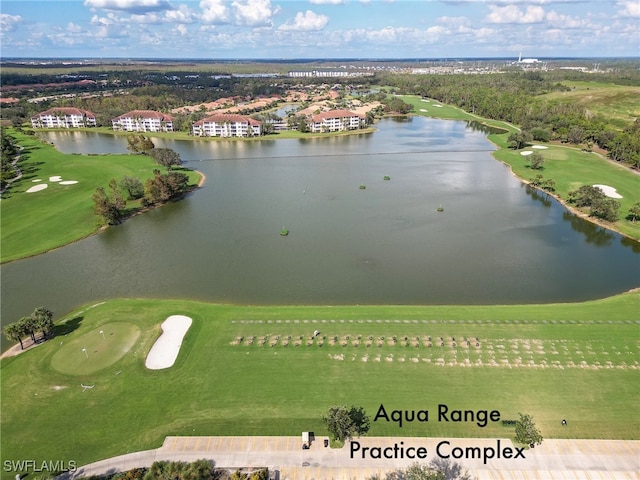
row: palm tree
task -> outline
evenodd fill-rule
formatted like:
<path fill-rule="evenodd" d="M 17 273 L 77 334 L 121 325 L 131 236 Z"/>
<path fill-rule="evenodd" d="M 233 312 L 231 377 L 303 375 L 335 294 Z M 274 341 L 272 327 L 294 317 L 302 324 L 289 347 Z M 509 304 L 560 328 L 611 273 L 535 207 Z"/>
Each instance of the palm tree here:
<path fill-rule="evenodd" d="M 20 323 L 12 323 L 7 325 L 6 325 L 3 332 L 7 339 L 14 341 L 19 341 L 22 351 L 24 348 L 22 341 L 22 329 Z"/>
<path fill-rule="evenodd" d="M 31 315 L 35 327 L 43 333 L 45 340 L 49 337 L 52 332 L 53 326 L 53 313 L 45 307 L 37 307 Z"/>

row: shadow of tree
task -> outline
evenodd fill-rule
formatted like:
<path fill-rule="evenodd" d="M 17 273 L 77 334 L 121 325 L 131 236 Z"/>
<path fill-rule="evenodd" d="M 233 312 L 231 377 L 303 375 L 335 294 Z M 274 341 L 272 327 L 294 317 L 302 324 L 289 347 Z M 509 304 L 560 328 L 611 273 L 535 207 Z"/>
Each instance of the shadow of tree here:
<path fill-rule="evenodd" d="M 71 333 L 79 328 L 84 318 L 83 316 L 78 316 L 73 318 L 66 321 L 66 322 L 54 325 L 53 332 L 54 336 L 65 335 Z"/>

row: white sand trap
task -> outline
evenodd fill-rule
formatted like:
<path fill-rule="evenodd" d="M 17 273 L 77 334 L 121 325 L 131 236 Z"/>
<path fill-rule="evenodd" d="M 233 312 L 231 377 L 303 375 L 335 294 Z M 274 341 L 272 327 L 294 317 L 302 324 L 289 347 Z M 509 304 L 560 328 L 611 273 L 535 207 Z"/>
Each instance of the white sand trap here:
<path fill-rule="evenodd" d="M 592 186 L 598 188 L 602 190 L 605 196 L 616 199 L 620 199 L 624 197 L 617 193 L 617 189 L 607 185 L 597 184 L 596 184 Z"/>
<path fill-rule="evenodd" d="M 444 106 L 437 104 L 432 105 L 435 107 L 441 108 Z"/>
<path fill-rule="evenodd" d="M 420 109 L 421 112 L 427 112 L 427 110 L 425 109 Z"/>
<path fill-rule="evenodd" d="M 530 148 L 537 149 L 548 149 L 548 147 L 546 146 L 538 145 L 534 145 Z"/>
<path fill-rule="evenodd" d="M 50 182 L 60 182 L 62 179 L 62 177 L 60 176 L 50 176 L 49 179 Z"/>
<path fill-rule="evenodd" d="M 49 186 L 46 184 L 39 184 L 31 187 L 27 190 L 25 191 L 28 193 L 32 193 L 40 191 L 45 189 Z"/>
<path fill-rule="evenodd" d="M 62 181 L 61 180 L 60 185 L 71 185 L 76 184 L 79 182 L 74 180 L 69 180 L 67 181 Z"/>
<path fill-rule="evenodd" d="M 192 323 L 192 318 L 181 315 L 172 315 L 165 320 L 161 326 L 163 332 L 154 344 L 148 354 L 144 365 L 149 369 L 155 370 L 169 368 L 175 363 L 184 337 Z"/>
<path fill-rule="evenodd" d="M 430 100 L 426 99 L 422 99 L 423 102 L 430 102 Z"/>
<path fill-rule="evenodd" d="M 34 183 L 40 182 L 43 180 L 41 179 L 35 179 L 31 181 Z"/>
<path fill-rule="evenodd" d="M 534 152 L 532 151 L 526 150 L 528 151 L 524 151 L 520 152 L 521 155 L 526 156 L 530 155 Z"/>

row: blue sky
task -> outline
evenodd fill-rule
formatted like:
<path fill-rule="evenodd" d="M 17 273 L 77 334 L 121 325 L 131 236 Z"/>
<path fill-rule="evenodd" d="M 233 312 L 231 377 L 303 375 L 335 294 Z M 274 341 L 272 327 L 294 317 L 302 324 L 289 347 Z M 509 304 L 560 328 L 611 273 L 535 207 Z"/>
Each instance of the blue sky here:
<path fill-rule="evenodd" d="M 58 1 L 2 0 L 0 6 L 0 52 L 3 57 L 208 58 L 230 59 L 259 58 L 281 59 L 304 58 L 418 58 L 517 57 L 521 51 L 525 57 L 591 57 L 638 56 L 640 51 L 640 0 L 182 0 L 78 0 Z"/>

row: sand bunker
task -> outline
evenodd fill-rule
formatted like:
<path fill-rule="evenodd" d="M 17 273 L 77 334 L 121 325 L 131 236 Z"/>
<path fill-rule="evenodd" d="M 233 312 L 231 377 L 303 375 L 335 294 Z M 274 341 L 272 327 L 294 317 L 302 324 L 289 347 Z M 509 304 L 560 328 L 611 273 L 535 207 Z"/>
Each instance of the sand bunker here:
<path fill-rule="evenodd" d="M 26 193 L 31 193 L 40 191 L 45 189 L 49 186 L 46 184 L 39 184 L 34 186 L 33 186 L 26 190 Z"/>
<path fill-rule="evenodd" d="M 537 149 L 548 149 L 548 147 L 546 146 L 538 145 L 534 145 L 530 148 Z"/>
<path fill-rule="evenodd" d="M 175 363 L 184 337 L 192 323 L 192 319 L 182 315 L 172 315 L 165 320 L 161 326 L 163 332 L 153 345 L 146 359 L 145 366 L 149 369 L 155 370 L 169 368 Z"/>
<path fill-rule="evenodd" d="M 520 152 L 521 155 L 526 156 L 530 155 L 534 152 L 532 151 L 527 151 L 529 150 Z"/>
<path fill-rule="evenodd" d="M 62 176 L 50 176 L 48 181 L 58 183 L 61 185 L 73 185 L 79 182 L 75 180 L 68 180 L 62 181 Z M 48 184 L 40 183 L 39 184 L 29 188 L 26 192 L 31 193 L 37 192 L 46 189 L 48 186 Z M 42 182 L 42 179 L 35 179 L 31 181 L 35 183 Z"/>
<path fill-rule="evenodd" d="M 420 109 L 421 112 L 427 112 L 427 110 L 425 109 Z"/>
<path fill-rule="evenodd" d="M 600 188 L 598 189 L 602 190 L 605 196 L 616 199 L 620 199 L 624 197 L 619 194 L 618 195 L 616 188 L 611 187 L 611 186 L 599 184 L 594 184 L 593 187 Z"/>

